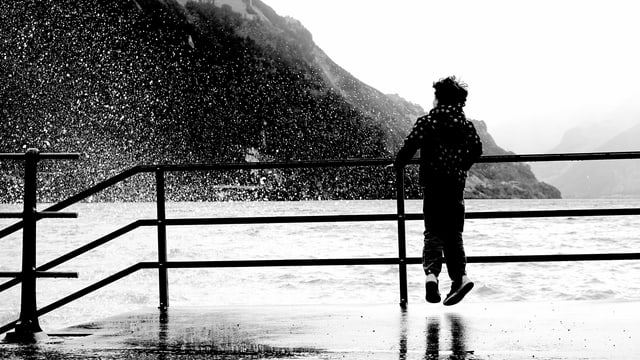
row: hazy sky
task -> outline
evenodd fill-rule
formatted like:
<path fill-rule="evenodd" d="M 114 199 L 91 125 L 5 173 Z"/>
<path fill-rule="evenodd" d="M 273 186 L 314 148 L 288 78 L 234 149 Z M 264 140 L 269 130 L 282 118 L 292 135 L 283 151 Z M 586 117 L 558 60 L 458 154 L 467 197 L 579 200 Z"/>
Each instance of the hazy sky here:
<path fill-rule="evenodd" d="M 467 116 L 486 121 L 490 132 L 502 147 L 520 153 L 536 153 L 547 152 L 558 143 L 565 131 L 579 123 L 627 118 L 634 114 L 640 124 L 640 71 L 637 67 L 640 63 L 640 22 L 637 2 L 617 0 L 590 1 L 586 0 L 484 1 L 378 0 L 263 0 L 279 14 L 297 18 L 312 33 L 315 42 L 337 63 L 362 81 L 385 93 L 396 93 L 428 110 L 432 101 L 432 82 L 444 76 L 456 75 L 469 85 L 469 97 L 466 109 Z"/>

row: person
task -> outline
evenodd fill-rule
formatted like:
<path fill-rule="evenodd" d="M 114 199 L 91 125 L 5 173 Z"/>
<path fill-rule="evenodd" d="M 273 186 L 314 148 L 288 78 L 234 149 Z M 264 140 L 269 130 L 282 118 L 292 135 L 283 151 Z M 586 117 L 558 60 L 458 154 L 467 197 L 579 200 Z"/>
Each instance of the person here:
<path fill-rule="evenodd" d="M 466 271 L 466 260 L 462 235 L 464 225 L 465 207 L 463 195 L 468 171 L 482 154 L 482 144 L 473 124 L 467 120 L 463 110 L 467 97 L 467 85 L 458 81 L 453 75 L 433 83 L 435 94 L 434 105 L 427 115 L 418 118 L 411 132 L 405 140 L 394 161 L 394 166 L 398 169 L 406 165 L 420 149 L 420 158 L 419 183 L 423 187 L 424 243 L 422 258 L 423 268 L 426 275 L 425 288 L 427 302 L 438 304 L 441 300 L 438 277 L 442 269 L 443 253 L 451 283 L 451 289 L 442 303 L 447 306 L 457 304 L 475 285 L 468 277 Z"/>

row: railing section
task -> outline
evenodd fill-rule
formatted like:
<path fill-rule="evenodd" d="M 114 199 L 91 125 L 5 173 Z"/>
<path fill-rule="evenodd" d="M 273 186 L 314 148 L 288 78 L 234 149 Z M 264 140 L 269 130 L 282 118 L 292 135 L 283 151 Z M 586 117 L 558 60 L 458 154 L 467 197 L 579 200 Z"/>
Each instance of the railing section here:
<path fill-rule="evenodd" d="M 36 296 L 36 278 L 41 277 L 78 277 L 78 273 L 62 272 L 45 272 L 36 270 L 36 223 L 39 218 L 59 218 L 78 217 L 75 213 L 37 212 L 37 165 L 40 159 L 73 159 L 78 158 L 78 154 L 42 154 L 36 149 L 28 149 L 25 154 L 0 154 L 0 159 L 18 159 L 24 161 L 24 168 L 23 213 L 3 213 L 1 217 L 22 217 L 23 223 L 22 270 L 18 273 L 7 272 L 0 274 L 3 277 L 18 277 L 22 280 L 21 295 L 21 306 L 19 319 L 15 324 L 15 332 L 7 335 L 7 341 L 34 341 L 43 335 L 38 319 Z"/>
<path fill-rule="evenodd" d="M 407 290 L 407 264 L 420 264 L 421 257 L 406 257 L 405 221 L 424 219 L 422 214 L 406 214 L 404 204 L 404 169 L 396 169 L 396 192 L 397 210 L 395 214 L 337 215 L 166 219 L 165 209 L 165 173 L 171 172 L 336 167 L 373 166 L 387 166 L 393 163 L 388 159 L 368 159 L 229 164 L 205 164 L 136 166 L 54 205 L 40 212 L 36 211 L 36 174 L 38 161 L 42 159 L 77 159 L 79 154 L 40 154 L 37 149 L 30 149 L 24 154 L 0 154 L 0 159 L 25 160 L 24 213 L 0 213 L 0 217 L 22 218 L 23 220 L 0 231 L 0 238 L 23 228 L 23 256 L 22 271 L 18 273 L 4 272 L 0 276 L 14 278 L 0 285 L 2 291 L 22 282 L 20 319 L 0 327 L 0 333 L 16 328 L 11 339 L 18 341 L 33 341 L 41 331 L 38 321 L 38 317 L 142 269 L 158 268 L 159 288 L 159 310 L 164 311 L 169 307 L 168 268 L 208 268 L 231 267 L 365 265 L 399 265 L 400 304 L 405 307 L 408 301 Z M 351 222 L 355 221 L 396 221 L 398 233 L 398 257 L 388 258 L 302 259 L 213 261 L 169 261 L 167 257 L 167 226 L 198 225 L 296 223 L 321 222 Z M 139 173 L 155 173 L 157 213 L 155 219 L 141 219 L 36 268 L 35 259 L 37 219 L 48 217 L 76 217 L 75 213 L 63 213 L 59 211 L 92 195 Z M 53 272 L 49 270 L 142 226 L 156 226 L 157 232 L 158 262 L 140 262 L 42 308 L 36 309 L 35 287 L 37 277 L 77 277 L 77 273 Z M 465 215 L 469 219 L 549 217 L 588 216 L 640 215 L 640 208 L 604 209 L 470 212 Z M 610 253 L 604 254 L 479 256 L 468 256 L 469 263 L 613 260 L 623 260 L 640 259 L 640 253 Z M 580 153 L 568 154 L 483 156 L 479 162 L 517 162 L 640 159 L 640 152 L 614 152 L 610 153 Z"/>

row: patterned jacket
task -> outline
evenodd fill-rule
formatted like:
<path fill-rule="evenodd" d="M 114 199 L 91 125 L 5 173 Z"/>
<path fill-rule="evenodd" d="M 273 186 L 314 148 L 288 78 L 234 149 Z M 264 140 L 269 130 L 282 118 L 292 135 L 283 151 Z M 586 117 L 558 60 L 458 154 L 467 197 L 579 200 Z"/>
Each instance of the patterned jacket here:
<path fill-rule="evenodd" d="M 482 143 L 472 123 L 467 120 L 461 105 L 443 105 L 439 104 L 426 115 L 418 118 L 414 126 L 397 155 L 395 162 L 395 166 L 404 166 L 420 148 L 420 184 L 428 187 L 435 186 L 439 187 L 446 186 L 461 192 L 464 188 L 468 170 L 478 160 L 482 153 Z"/>

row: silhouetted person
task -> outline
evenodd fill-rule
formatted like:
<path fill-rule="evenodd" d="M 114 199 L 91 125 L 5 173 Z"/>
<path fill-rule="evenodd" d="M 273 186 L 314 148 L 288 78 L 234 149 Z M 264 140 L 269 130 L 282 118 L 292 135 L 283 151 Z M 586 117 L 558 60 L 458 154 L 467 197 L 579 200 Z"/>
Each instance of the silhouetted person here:
<path fill-rule="evenodd" d="M 394 164 L 397 169 L 405 165 L 420 148 L 420 166 L 419 179 L 423 189 L 424 198 L 423 207 L 425 229 L 424 233 L 423 266 L 426 276 L 426 300 L 431 303 L 438 303 L 441 299 L 438 284 L 438 277 L 442 268 L 442 256 L 444 252 L 449 277 L 452 281 L 451 291 L 443 301 L 443 305 L 455 305 L 473 288 L 473 284 L 466 275 L 466 258 L 464 250 L 462 235 L 464 224 L 465 208 L 463 196 L 468 169 L 479 159 L 482 152 L 482 143 L 472 123 L 467 120 L 463 111 L 468 93 L 465 84 L 461 84 L 453 77 L 448 77 L 433 84 L 435 91 L 434 106 L 427 115 L 418 118 L 414 126 L 397 155 Z"/>

